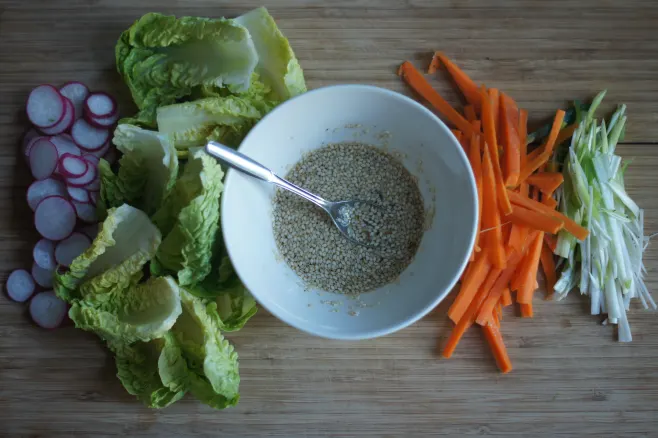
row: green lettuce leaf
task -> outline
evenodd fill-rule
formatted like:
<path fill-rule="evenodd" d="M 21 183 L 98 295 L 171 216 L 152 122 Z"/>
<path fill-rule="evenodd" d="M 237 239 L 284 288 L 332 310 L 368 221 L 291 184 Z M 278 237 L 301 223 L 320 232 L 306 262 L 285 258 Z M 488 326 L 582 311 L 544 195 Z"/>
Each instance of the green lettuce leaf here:
<path fill-rule="evenodd" d="M 69 312 L 69 316 L 78 328 L 95 333 L 105 340 L 129 344 L 138 341 L 146 342 L 154 339 L 163 337 L 173 325 L 181 312 L 181 307 L 179 287 L 172 277 L 152 277 L 147 282 L 124 289 L 117 289 L 101 294 L 94 294 L 88 295 L 82 300 L 75 300 Z"/>
<path fill-rule="evenodd" d="M 280 102 L 300 94 L 306 91 L 306 87 L 302 70 L 288 41 L 278 28 L 273 18 L 263 6 L 236 18 L 235 21 L 248 29 L 255 46 L 258 56 L 258 63 L 255 70 L 260 76 L 265 85 L 271 88 L 274 95 L 272 99 Z"/>
<path fill-rule="evenodd" d="M 151 216 L 160 206 L 173 187 L 178 173 L 178 159 L 175 151 L 167 136 L 132 125 L 120 124 L 114 132 L 113 142 L 123 154 L 117 176 L 113 173 L 108 163 L 102 162 L 99 166 L 101 182 L 101 200 L 105 207 L 114 207 L 126 203 L 139 208 Z"/>
<path fill-rule="evenodd" d="M 195 374 L 199 379 L 192 388 L 196 395 L 205 400 L 213 400 L 214 407 L 225 407 L 235 405 L 239 398 L 238 390 L 240 380 L 238 370 L 238 357 L 232 346 L 222 335 L 216 322 L 217 318 L 213 316 L 214 308 L 181 288 L 181 298 L 183 305 L 183 312 L 174 325 L 171 332 L 185 359 L 191 372 Z"/>
<path fill-rule="evenodd" d="M 161 233 L 144 212 L 125 204 L 117 208 L 109 209 L 107 217 L 100 227 L 98 235 L 89 248 L 72 262 L 68 271 L 55 274 L 54 289 L 61 299 L 70 302 L 75 299 L 83 298 L 87 295 L 104 293 L 116 289 L 121 290 L 137 283 L 141 279 L 143 266 L 154 256 L 162 238 Z"/>
<path fill-rule="evenodd" d="M 258 105 L 254 105 L 250 99 L 234 96 L 212 97 L 160 107 L 157 111 L 157 119 L 160 132 L 169 136 L 171 141 L 177 149 L 187 149 L 191 147 L 204 145 L 209 139 L 218 140 L 224 137 L 229 130 L 235 132 L 241 139 L 256 122 L 262 118 L 271 107 L 260 100 Z"/>
<path fill-rule="evenodd" d="M 165 340 L 159 339 L 149 342 L 139 342 L 129 345 L 122 343 L 108 343 L 108 347 L 114 353 L 117 370 L 117 376 L 130 394 L 134 395 L 148 407 L 157 408 L 163 408 L 177 401 L 183 397 L 186 391 L 185 385 L 175 385 L 176 376 L 172 373 L 176 372 L 175 364 L 163 366 L 161 370 L 160 365 L 164 354 Z M 168 386 L 163 383 L 162 375 L 167 377 Z M 179 375 L 177 379 L 185 379 L 185 375 Z"/>
<path fill-rule="evenodd" d="M 177 18 L 149 12 L 138 20 L 122 34 L 115 49 L 116 64 L 119 72 L 128 86 L 140 112 L 134 120 L 155 128 L 155 111 L 158 107 L 176 102 L 191 94 L 194 87 L 202 85 L 224 86 L 231 85 L 243 90 L 247 89 L 258 58 L 252 41 L 247 30 L 233 20 L 190 17 Z"/>
<path fill-rule="evenodd" d="M 210 273 L 212 253 L 219 226 L 219 203 L 223 186 L 222 182 L 223 172 L 217 161 L 199 148 L 192 152 L 182 174 L 160 210 L 153 217 L 153 221 L 165 237 L 156 254 L 157 270 L 175 273 L 181 286 L 191 285 L 203 280 Z"/>

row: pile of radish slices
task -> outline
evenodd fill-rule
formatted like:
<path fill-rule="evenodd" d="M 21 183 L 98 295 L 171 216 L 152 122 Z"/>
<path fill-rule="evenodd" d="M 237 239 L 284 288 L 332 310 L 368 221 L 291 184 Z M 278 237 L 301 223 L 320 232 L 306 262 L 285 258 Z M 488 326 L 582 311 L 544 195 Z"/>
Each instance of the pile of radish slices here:
<path fill-rule="evenodd" d="M 55 328 L 61 324 L 67 314 L 67 305 L 55 295 L 52 290 L 47 290 L 32 297 L 37 287 L 52 289 L 54 271 L 58 269 L 67 269 L 73 260 L 88 248 L 98 232 L 96 205 L 99 198 L 100 183 L 98 167 L 101 157 L 113 164 L 117 153 L 111 144 L 112 129 L 118 119 L 118 107 L 114 98 L 103 92 L 90 92 L 87 86 L 79 82 L 70 82 L 58 89 L 50 85 L 41 85 L 32 90 L 27 101 L 27 116 L 34 127 L 27 132 L 23 140 L 22 150 L 35 181 L 28 188 L 27 201 L 34 214 L 34 222 L 37 230 L 43 238 L 35 245 L 33 252 L 34 262 L 30 273 L 26 270 L 16 270 L 10 274 L 6 287 L 9 297 L 18 302 L 25 302 L 30 299 L 30 314 L 38 325 L 45 328 Z"/>

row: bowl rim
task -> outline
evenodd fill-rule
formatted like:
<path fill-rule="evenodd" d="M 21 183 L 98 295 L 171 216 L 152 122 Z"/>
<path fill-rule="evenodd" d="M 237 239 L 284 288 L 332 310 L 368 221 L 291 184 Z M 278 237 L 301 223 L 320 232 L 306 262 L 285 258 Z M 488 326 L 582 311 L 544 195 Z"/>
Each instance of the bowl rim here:
<path fill-rule="evenodd" d="M 257 303 L 278 319 L 288 325 L 308 334 L 326 339 L 351 341 L 371 339 L 388 335 L 406 328 L 415 323 L 427 315 L 443 301 L 456 285 L 469 260 L 470 254 L 473 250 L 475 243 L 477 228 L 477 220 L 474 221 L 470 231 L 468 250 L 459 265 L 459 270 L 455 272 L 446 289 L 437 294 L 435 298 L 427 305 L 419 309 L 411 316 L 403 321 L 387 325 L 382 328 L 355 333 L 330 333 L 297 323 L 289 320 L 276 309 L 271 308 L 264 304 L 258 296 L 250 290 L 244 278 L 239 269 L 233 262 L 232 250 L 226 239 L 227 232 L 223 213 L 221 219 L 221 229 L 225 247 L 236 274 Z M 311 95 L 333 92 L 337 90 L 357 90 L 382 94 L 386 96 L 409 104 L 427 115 L 442 129 L 447 133 L 467 171 L 470 189 L 473 201 L 473 211 L 478 212 L 478 198 L 475 178 L 468 158 L 460 143 L 449 128 L 434 112 L 415 100 L 401 93 L 377 86 L 356 84 L 337 84 L 322 87 L 311 90 L 284 101 L 263 117 L 250 131 L 242 141 L 237 150 L 241 151 L 249 139 L 263 122 L 273 117 L 278 110 L 295 102 L 306 98 Z M 240 172 L 229 167 L 224 182 L 224 188 L 221 201 L 221 210 L 225 211 L 226 195 L 235 179 L 233 175 Z"/>

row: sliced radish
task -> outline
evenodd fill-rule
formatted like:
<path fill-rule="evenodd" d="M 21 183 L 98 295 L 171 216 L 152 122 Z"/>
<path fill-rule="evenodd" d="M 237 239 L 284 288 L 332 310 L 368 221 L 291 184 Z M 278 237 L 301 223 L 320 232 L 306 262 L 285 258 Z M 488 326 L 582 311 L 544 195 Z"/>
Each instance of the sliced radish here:
<path fill-rule="evenodd" d="M 99 232 L 100 226 L 99 224 L 94 224 L 83 227 L 79 230 L 93 241 L 97 236 Z"/>
<path fill-rule="evenodd" d="M 100 117 L 87 116 L 86 119 L 90 124 L 99 128 L 106 128 L 110 127 L 116 123 L 119 119 L 119 115 L 118 112 L 112 116 L 100 118 Z"/>
<path fill-rule="evenodd" d="M 82 117 L 84 113 L 84 103 L 90 92 L 87 86 L 79 82 L 69 82 L 60 88 L 59 93 L 69 99 L 73 104 L 75 109 L 74 114 L 76 120 Z"/>
<path fill-rule="evenodd" d="M 67 134 L 61 134 L 56 136 L 50 137 L 49 140 L 54 144 L 58 151 L 58 154 L 60 157 L 66 153 L 78 156 L 82 155 L 80 148 L 74 143 L 71 137 Z"/>
<path fill-rule="evenodd" d="M 63 96 L 52 85 L 40 85 L 31 91 L 27 101 L 26 110 L 29 120 L 35 125 L 40 128 L 47 128 L 55 126 L 62 120 L 66 112 L 66 105 Z"/>
<path fill-rule="evenodd" d="M 22 142 L 22 150 L 25 156 L 29 156 L 29 149 L 30 145 L 36 138 L 40 137 L 40 133 L 35 129 L 31 128 L 24 134 Z"/>
<path fill-rule="evenodd" d="M 97 191 L 88 191 L 89 195 L 90 203 L 95 206 L 97 205 L 99 197 L 99 192 Z"/>
<path fill-rule="evenodd" d="M 48 178 L 40 181 L 36 181 L 29 186 L 27 193 L 27 200 L 28 204 L 33 211 L 36 210 L 38 204 L 44 199 L 50 196 L 56 196 L 67 197 L 66 185 L 63 182 L 53 178 Z"/>
<path fill-rule="evenodd" d="M 7 280 L 6 287 L 8 296 L 14 301 L 19 302 L 25 302 L 31 297 L 35 290 L 35 283 L 30 273 L 23 269 L 12 271 Z"/>
<path fill-rule="evenodd" d="M 106 93 L 100 92 L 96 92 L 90 94 L 85 101 L 85 112 L 92 118 L 98 119 L 101 118 L 110 118 L 116 115 L 118 107 L 115 100 L 111 96 Z"/>
<path fill-rule="evenodd" d="M 80 203 L 75 201 L 71 201 L 74 207 L 77 214 L 78 218 L 85 222 L 90 223 L 97 222 L 98 218 L 97 219 L 96 206 L 89 203 Z"/>
<path fill-rule="evenodd" d="M 50 138 L 42 136 L 38 136 L 33 138 L 29 141 L 23 145 L 23 151 L 25 156 L 29 163 L 29 153 L 33 145 L 38 141 L 42 139 L 48 140 Z"/>
<path fill-rule="evenodd" d="M 41 267 L 35 263 L 32 264 L 31 274 L 37 284 L 42 287 L 47 288 L 52 287 L 53 281 L 54 269 L 45 269 Z"/>
<path fill-rule="evenodd" d="M 98 176 L 90 183 L 85 186 L 84 185 L 84 189 L 90 192 L 95 192 L 100 190 L 101 186 L 100 178 Z"/>
<path fill-rule="evenodd" d="M 91 245 L 91 241 L 87 235 L 75 231 L 72 235 L 58 243 L 55 250 L 55 257 L 59 265 L 68 267 L 73 261 L 76 258 L 80 255 Z"/>
<path fill-rule="evenodd" d="M 58 154 L 56 147 L 53 143 L 46 139 L 40 139 L 34 143 L 30 149 L 29 161 L 32 174 L 36 180 L 42 180 L 51 176 L 57 168 Z"/>
<path fill-rule="evenodd" d="M 111 146 L 111 144 L 109 140 L 101 148 L 95 151 L 89 153 L 99 158 L 103 157 L 109 150 Z"/>
<path fill-rule="evenodd" d="M 39 266 L 44 269 L 50 270 L 54 270 L 57 265 L 55 258 L 55 243 L 47 239 L 41 239 L 35 246 L 33 250 L 33 258 L 34 262 Z"/>
<path fill-rule="evenodd" d="M 67 178 L 78 178 L 84 175 L 87 171 L 89 164 L 80 156 L 73 155 L 68 153 L 62 154 L 59 159 L 59 170 L 61 174 Z"/>
<path fill-rule="evenodd" d="M 56 135 L 64 132 L 70 129 L 75 119 L 74 116 L 74 107 L 70 100 L 63 96 L 65 103 L 65 115 L 58 123 L 51 127 L 45 128 L 39 128 L 44 133 L 50 135 Z"/>
<path fill-rule="evenodd" d="M 91 153 L 86 153 L 82 155 L 82 156 L 89 164 L 95 166 L 93 167 L 98 167 L 99 161 L 100 163 L 100 158 L 95 155 Z"/>
<path fill-rule="evenodd" d="M 50 196 L 42 200 L 37 206 L 35 212 L 35 225 L 39 233 L 45 238 L 55 241 L 61 240 L 69 236 L 75 227 L 76 221 L 76 211 L 72 203 L 63 197 L 59 196 Z"/>
<path fill-rule="evenodd" d="M 67 178 L 66 181 L 67 185 L 74 187 L 84 187 L 89 184 L 93 182 L 97 177 L 97 171 L 94 166 L 88 165 L 87 170 L 81 177 L 75 178 Z"/>
<path fill-rule="evenodd" d="M 50 290 L 35 295 L 30 302 L 29 308 L 30 314 L 34 322 L 41 327 L 47 329 L 53 329 L 58 327 L 63 321 L 67 314 L 67 305 L 64 301 L 57 297 L 54 291 Z"/>
<path fill-rule="evenodd" d="M 78 146 L 88 151 L 96 151 L 104 147 L 109 138 L 109 130 L 105 129 L 97 128 L 91 125 L 85 119 L 77 119 L 74 123 L 71 129 L 71 134 L 73 139 Z"/>
<path fill-rule="evenodd" d="M 88 191 L 82 188 L 76 187 L 72 187 L 68 186 L 67 191 L 71 199 L 74 201 L 82 203 L 91 203 L 90 197 Z"/>
<path fill-rule="evenodd" d="M 110 147 L 110 148 L 107 152 L 102 158 L 106 160 L 110 165 L 114 164 L 118 159 L 118 152 L 116 148 L 112 147 Z"/>

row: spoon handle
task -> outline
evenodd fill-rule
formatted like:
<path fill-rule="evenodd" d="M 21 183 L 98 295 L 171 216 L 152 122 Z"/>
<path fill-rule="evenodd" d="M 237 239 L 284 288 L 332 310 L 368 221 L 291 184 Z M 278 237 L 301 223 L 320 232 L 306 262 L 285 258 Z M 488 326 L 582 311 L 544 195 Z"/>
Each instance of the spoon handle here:
<path fill-rule="evenodd" d="M 300 196 L 328 211 L 330 203 L 324 199 L 278 176 L 269 169 L 243 154 L 233 149 L 219 143 L 213 141 L 209 141 L 206 146 L 207 153 L 219 159 L 231 167 L 235 169 L 257 178 L 276 185 Z"/>

